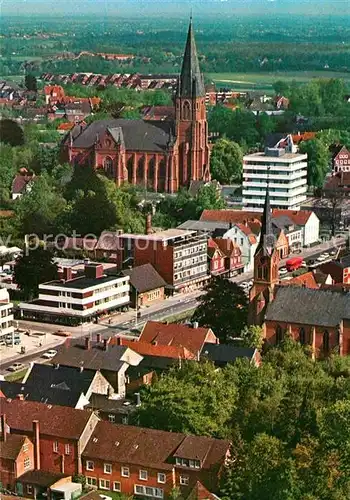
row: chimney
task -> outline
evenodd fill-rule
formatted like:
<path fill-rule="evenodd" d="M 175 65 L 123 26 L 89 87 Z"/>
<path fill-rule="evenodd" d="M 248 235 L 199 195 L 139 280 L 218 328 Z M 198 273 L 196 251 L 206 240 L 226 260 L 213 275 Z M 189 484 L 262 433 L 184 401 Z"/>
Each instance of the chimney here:
<path fill-rule="evenodd" d="M 108 351 L 109 338 L 107 339 L 103 339 L 103 347 L 104 351 Z"/>
<path fill-rule="evenodd" d="M 34 469 L 36 470 L 40 470 L 40 432 L 39 421 L 34 419 L 33 423 L 33 427 L 34 447 Z"/>
<path fill-rule="evenodd" d="M 152 230 L 152 217 L 151 213 L 148 213 L 146 216 L 146 235 L 147 235 L 151 234 Z"/>
<path fill-rule="evenodd" d="M 101 334 L 99 333 L 96 334 L 96 339 L 97 343 L 100 343 L 101 341 Z"/>
<path fill-rule="evenodd" d="M 192 327 L 193 325 L 193 329 L 197 329 L 199 327 L 199 323 L 196 321 L 194 321 Z"/>
<path fill-rule="evenodd" d="M 7 435 L 7 431 L 6 416 L 7 415 L 3 414 L 1 416 L 1 422 L 2 440 L 4 442 L 6 442 Z"/>
<path fill-rule="evenodd" d="M 116 338 L 116 345 L 120 345 L 118 346 L 122 345 L 122 338 L 118 336 L 114 337 Z"/>
<path fill-rule="evenodd" d="M 72 268 L 70 267 L 64 267 L 62 271 L 63 271 L 63 279 L 66 281 L 72 280 Z"/>
<path fill-rule="evenodd" d="M 89 264 L 85 264 L 84 269 L 84 273 L 86 278 L 93 279 L 97 279 L 101 278 L 104 274 L 104 269 L 102 264 L 91 263 Z"/>
<path fill-rule="evenodd" d="M 91 348 L 91 341 L 89 337 L 86 337 L 85 340 L 85 348 L 86 350 L 90 350 Z"/>
<path fill-rule="evenodd" d="M 136 401 L 136 407 L 140 407 L 141 405 L 141 400 L 140 393 L 135 393 Z"/>

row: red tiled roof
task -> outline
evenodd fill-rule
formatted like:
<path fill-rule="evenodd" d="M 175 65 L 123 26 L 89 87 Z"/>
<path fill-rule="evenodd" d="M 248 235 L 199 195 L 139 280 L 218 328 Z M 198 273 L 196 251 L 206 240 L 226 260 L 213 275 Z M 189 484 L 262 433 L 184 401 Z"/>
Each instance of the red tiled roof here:
<path fill-rule="evenodd" d="M 11 400 L 2 398 L 1 403 L 1 413 L 6 415 L 7 423 L 12 432 L 32 432 L 32 424 L 33 420 L 39 420 L 40 430 L 40 434 L 55 436 L 70 439 L 78 439 L 85 428 L 92 415 L 90 411 L 79 410 L 69 407 L 48 405 L 41 403 L 26 400 L 24 401 L 16 399 Z"/>
<path fill-rule="evenodd" d="M 46 95 L 50 95 L 54 92 L 58 93 L 60 95 L 64 95 L 64 90 L 62 86 L 58 85 L 48 85 L 44 87 L 44 92 Z"/>
<path fill-rule="evenodd" d="M 252 222 L 256 222 L 261 220 L 262 214 L 257 212 L 249 211 L 236 210 L 232 209 L 214 210 L 209 210 L 203 210 L 200 219 L 202 221 L 212 221 L 234 223 L 239 223 Z"/>
<path fill-rule="evenodd" d="M 172 346 L 162 345 L 157 345 L 151 344 L 147 342 L 127 340 L 125 339 L 120 339 L 121 345 L 129 347 L 134 351 L 141 355 L 146 356 L 155 356 L 178 359 L 194 359 L 197 357 L 187 349 L 183 347 Z M 112 339 L 111 343 L 114 344 L 116 341 Z"/>
<path fill-rule="evenodd" d="M 299 144 L 300 142 L 310 140 L 315 138 L 316 136 L 316 132 L 305 132 L 301 134 L 296 134 L 292 135 L 293 143 L 295 144 Z"/>
<path fill-rule="evenodd" d="M 22 447 L 24 443 L 27 438 L 26 436 L 17 435 L 8 433 L 6 436 L 6 441 L 0 440 L 0 458 L 4 459 L 15 460 L 20 452 Z"/>
<path fill-rule="evenodd" d="M 57 128 L 57 130 L 62 130 L 66 131 L 67 130 L 71 130 L 75 125 L 74 123 L 70 122 L 64 122 L 66 123 L 61 123 Z"/>
<path fill-rule="evenodd" d="M 281 284 L 296 285 L 304 286 L 308 288 L 318 289 L 319 287 L 318 286 L 313 272 L 311 271 L 298 276 L 290 280 L 283 282 L 282 280 Z"/>
<path fill-rule="evenodd" d="M 239 256 L 241 255 L 241 251 L 238 245 L 233 242 L 230 238 L 214 238 L 213 240 L 215 243 L 220 249 L 223 254 L 227 257 L 235 256 Z"/>
<path fill-rule="evenodd" d="M 148 321 L 144 326 L 138 341 L 149 343 L 153 343 L 157 342 L 158 345 L 184 347 L 192 353 L 196 355 L 202 348 L 205 342 L 216 342 L 216 337 L 210 328 L 201 327 L 195 328 L 185 325 L 172 323 L 168 324 L 154 321 Z"/>
<path fill-rule="evenodd" d="M 197 459 L 198 450 L 203 458 L 202 468 L 207 469 L 223 463 L 230 445 L 229 441 L 197 436 L 187 436 L 183 434 L 138 427 L 112 424 L 104 421 L 99 421 L 83 453 L 83 457 L 90 459 L 98 459 L 121 463 L 128 465 L 143 465 L 153 468 L 166 469 L 171 470 L 175 465 L 171 459 L 180 447 L 193 459 Z"/>
<path fill-rule="evenodd" d="M 273 217 L 277 217 L 286 216 L 290 218 L 293 222 L 293 223 L 301 226 L 305 225 L 308 221 L 313 212 L 309 210 L 302 210 L 296 211 L 285 209 L 273 209 L 272 212 Z"/>
<path fill-rule="evenodd" d="M 218 500 L 217 496 L 209 492 L 210 491 L 206 488 L 204 486 L 201 482 L 197 481 L 196 485 L 195 485 L 190 494 L 187 498 L 187 500 Z"/>
<path fill-rule="evenodd" d="M 34 175 L 16 175 L 13 181 L 12 186 L 12 193 L 15 194 L 22 194 L 25 190 L 26 187 L 30 182 L 38 180 L 37 179 Z"/>

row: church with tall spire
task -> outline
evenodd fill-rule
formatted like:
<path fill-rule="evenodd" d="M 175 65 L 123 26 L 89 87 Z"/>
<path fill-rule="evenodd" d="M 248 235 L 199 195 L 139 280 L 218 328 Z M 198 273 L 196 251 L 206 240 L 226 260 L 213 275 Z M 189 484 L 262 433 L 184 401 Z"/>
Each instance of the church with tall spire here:
<path fill-rule="evenodd" d="M 182 66 L 174 98 L 174 106 L 162 110 L 167 117 L 160 120 L 146 119 L 131 120 L 119 118 L 96 121 L 88 125 L 77 124 L 65 138 L 62 144 L 63 154 L 71 164 L 92 167 L 114 180 L 118 186 L 126 182 L 160 192 L 174 193 L 181 187 L 189 187 L 192 181 L 210 181 L 209 163 L 210 159 L 210 151 L 208 141 L 208 128 L 205 103 L 205 90 L 203 76 L 200 69 L 192 21 L 191 17 L 189 25 Z"/>
<path fill-rule="evenodd" d="M 250 291 L 249 304 L 249 323 L 259 325 L 263 324 L 267 307 L 273 300 L 275 287 L 279 282 L 279 265 L 280 257 L 278 249 L 276 247 L 276 238 L 272 229 L 272 213 L 270 203 L 269 186 L 267 185 L 260 237 L 260 239 L 254 255 L 254 272 L 253 285 Z"/>

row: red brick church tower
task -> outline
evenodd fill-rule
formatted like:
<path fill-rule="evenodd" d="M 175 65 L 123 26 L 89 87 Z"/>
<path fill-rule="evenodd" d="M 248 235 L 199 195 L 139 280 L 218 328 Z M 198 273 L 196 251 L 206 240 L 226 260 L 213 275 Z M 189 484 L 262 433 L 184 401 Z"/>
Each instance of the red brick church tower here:
<path fill-rule="evenodd" d="M 205 89 L 202 75 L 200 70 L 192 23 L 192 18 L 191 18 L 189 27 L 181 72 L 178 83 L 175 105 L 176 107 L 176 143 L 178 151 L 179 177 L 179 186 L 187 185 L 192 181 L 202 180 L 206 181 L 210 180 L 209 162 L 208 127 L 206 118 L 205 95 Z"/>
<path fill-rule="evenodd" d="M 279 253 L 275 245 L 276 239 L 272 230 L 272 219 L 270 203 L 269 187 L 267 186 L 260 238 L 259 243 L 254 256 L 254 281 L 250 292 L 249 305 L 249 324 L 263 325 L 267 305 L 273 300 L 274 287 L 279 281 Z"/>

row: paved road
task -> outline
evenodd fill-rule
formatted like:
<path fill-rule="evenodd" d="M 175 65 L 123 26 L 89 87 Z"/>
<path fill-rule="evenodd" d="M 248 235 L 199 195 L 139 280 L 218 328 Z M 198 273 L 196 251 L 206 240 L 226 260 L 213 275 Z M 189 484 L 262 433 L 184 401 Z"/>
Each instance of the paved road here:
<path fill-rule="evenodd" d="M 145 309 L 140 310 L 140 317 L 136 320 L 136 314 L 134 310 L 124 313 L 115 315 L 112 319 L 111 324 L 102 321 L 98 324 L 90 324 L 77 327 L 65 327 L 64 330 L 71 332 L 73 338 L 77 338 L 88 335 L 101 334 L 102 338 L 117 334 L 129 337 L 134 337 L 137 333 L 137 329 L 140 329 L 147 320 L 160 320 L 166 317 L 193 309 L 197 304 L 197 299 L 204 291 L 197 291 L 181 296 L 174 296 L 162 302 Z M 52 342 L 47 343 L 41 348 L 23 355 L 16 355 L 11 358 L 0 360 L 0 374 L 6 373 L 6 368 L 12 364 L 15 360 L 25 363 L 39 360 L 43 361 L 42 354 L 49 349 L 54 349 L 62 343 L 64 339 L 50 335 Z M 315 259 L 322 253 L 326 251 L 330 252 L 334 249 L 345 244 L 345 238 L 337 238 L 333 240 L 324 242 L 317 246 L 307 249 L 303 249 L 302 254 L 294 254 L 300 256 L 307 260 L 311 258 Z M 20 320 L 19 327 L 24 330 L 31 330 L 32 332 L 53 333 L 58 330 L 58 326 L 53 324 L 37 323 Z M 251 280 L 253 276 L 253 272 L 248 272 L 231 279 L 234 282 L 240 283 Z M 291 258 L 291 254 L 288 258 L 281 261 L 280 267 L 284 266 L 286 261 Z"/>

